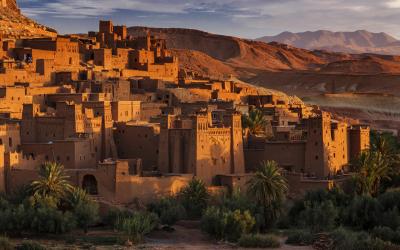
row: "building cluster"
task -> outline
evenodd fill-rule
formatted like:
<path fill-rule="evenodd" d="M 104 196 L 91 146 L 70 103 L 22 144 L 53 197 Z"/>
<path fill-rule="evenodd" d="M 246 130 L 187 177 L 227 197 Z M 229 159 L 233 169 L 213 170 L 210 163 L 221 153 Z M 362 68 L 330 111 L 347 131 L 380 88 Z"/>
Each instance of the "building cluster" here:
<path fill-rule="evenodd" d="M 210 187 L 242 187 L 262 160 L 275 160 L 285 171 L 294 191 L 327 186 L 347 175 L 346 167 L 352 159 L 369 146 L 369 128 L 361 125 L 351 125 L 332 119 L 328 113 L 321 112 L 281 95 L 260 93 L 261 89 L 230 79 L 209 79 L 178 69 L 178 60 L 166 47 L 166 41 L 149 35 L 142 37 L 129 37 L 126 26 L 114 26 L 111 21 L 100 21 L 99 32 L 90 32 L 86 35 L 72 35 L 53 38 L 7 39 L 0 42 L 0 192 L 12 192 L 38 178 L 38 170 L 43 163 L 50 161 L 62 164 L 72 183 L 109 202 L 127 204 L 136 199 L 148 201 L 158 196 L 177 192 L 194 177 L 201 179 Z M 242 116 L 256 107 L 266 116 L 267 124 L 264 136 L 249 134 L 247 129 L 242 127 Z"/>

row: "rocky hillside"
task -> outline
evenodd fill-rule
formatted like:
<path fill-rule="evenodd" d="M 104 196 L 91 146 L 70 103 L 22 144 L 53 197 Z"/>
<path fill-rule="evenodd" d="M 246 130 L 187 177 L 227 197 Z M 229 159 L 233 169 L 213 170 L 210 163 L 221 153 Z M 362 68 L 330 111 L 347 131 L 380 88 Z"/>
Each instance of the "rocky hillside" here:
<path fill-rule="evenodd" d="M 133 27 L 128 29 L 131 35 L 138 36 L 145 35 L 148 30 L 151 34 L 166 39 L 168 48 L 176 49 L 175 53 L 180 59 L 182 67 L 206 74 L 235 74 L 241 78 L 253 77 L 261 72 L 285 72 L 289 71 L 312 72 L 315 74 L 324 74 L 329 73 L 361 75 L 370 74 L 400 74 L 400 57 L 374 54 L 354 54 L 333 52 L 329 52 L 325 50 L 312 50 L 300 49 L 292 46 L 274 42 L 268 43 L 212 34 L 202 31 L 186 29 L 170 29 L 138 27 Z M 386 40 L 390 41 L 389 37 Z"/>
<path fill-rule="evenodd" d="M 352 58 L 347 55 L 338 53 L 329 53 L 322 51 L 316 51 L 314 52 L 289 46 L 283 44 L 273 43 L 268 44 L 263 42 L 247 40 L 234 37 L 224 36 L 207 33 L 202 31 L 186 29 L 170 29 L 138 27 L 129 28 L 129 34 L 136 36 L 145 35 L 148 30 L 151 35 L 166 39 L 168 48 L 177 49 L 176 53 L 180 58 L 183 63 L 182 67 L 194 67 L 193 70 L 199 71 L 205 73 L 212 72 L 214 68 L 221 68 L 225 72 L 234 72 L 240 76 L 246 76 L 256 70 L 280 71 L 287 70 L 316 70 L 327 63 Z M 188 61 L 196 61 L 196 65 L 187 64 Z M 209 60 L 204 59 L 208 57 L 213 58 Z M 195 51 L 190 53 L 187 51 Z"/>
<path fill-rule="evenodd" d="M 349 53 L 366 53 L 389 54 L 400 54 L 400 41 L 393 37 L 385 33 L 374 33 L 363 30 L 352 32 L 334 32 L 323 30 L 313 32 L 309 31 L 300 33 L 284 32 L 275 36 L 267 36 L 256 39 L 256 40 L 266 42 L 277 42 L 286 44 L 301 48 L 312 50 L 324 50 Z"/>
<path fill-rule="evenodd" d="M 0 35 L 4 37 L 18 38 L 19 37 L 31 37 L 54 36 L 57 34 L 55 30 L 47 27 L 43 25 L 37 23 L 21 14 L 15 0 L 8 0 L 6 6 L 0 6 Z"/>

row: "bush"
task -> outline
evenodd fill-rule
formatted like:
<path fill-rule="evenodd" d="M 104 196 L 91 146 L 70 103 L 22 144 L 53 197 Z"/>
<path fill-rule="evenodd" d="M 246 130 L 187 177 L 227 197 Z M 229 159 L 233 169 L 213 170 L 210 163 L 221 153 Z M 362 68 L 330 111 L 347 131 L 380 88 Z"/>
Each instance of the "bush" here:
<path fill-rule="evenodd" d="M 351 196 L 346 194 L 339 188 L 335 188 L 331 190 L 320 189 L 313 191 L 308 191 L 305 196 L 304 199 L 296 201 L 293 205 L 289 210 L 288 215 L 288 219 L 291 225 L 300 226 L 298 225 L 305 226 L 309 225 L 309 227 L 313 228 L 317 231 L 321 230 L 330 229 L 333 227 L 342 213 L 344 208 L 348 206 L 351 202 Z M 314 222 L 320 220 L 327 221 L 327 226 L 323 225 L 324 223 Z M 323 211 L 320 210 L 327 209 L 330 214 L 325 216 Z M 308 222 L 304 220 L 302 215 L 308 215 Z M 314 215 L 312 211 L 318 212 L 318 215 Z M 333 215 L 334 219 L 330 219 Z M 304 211 L 307 209 L 309 211 Z"/>
<path fill-rule="evenodd" d="M 384 250 L 395 249 L 397 248 L 390 243 L 384 241 L 378 238 L 373 238 L 369 236 L 366 232 L 354 232 L 340 228 L 335 230 L 331 235 L 334 240 L 334 250 L 344 250 L 342 249 L 350 250 Z"/>
<path fill-rule="evenodd" d="M 103 223 L 108 226 L 111 226 L 112 228 L 116 228 L 116 223 L 123 218 L 126 218 L 132 215 L 133 213 L 128 210 L 123 210 L 116 208 L 112 208 L 108 210 L 107 214 L 103 219 Z"/>
<path fill-rule="evenodd" d="M 396 230 L 400 225 L 400 219 L 399 212 L 397 207 L 390 209 L 382 214 L 380 221 L 380 225 L 384 226 L 389 227 L 393 230 Z"/>
<path fill-rule="evenodd" d="M 135 243 L 139 243 L 143 241 L 143 237 L 155 229 L 158 223 L 158 217 L 154 213 L 140 212 L 135 212 L 130 216 L 125 218 L 121 218 L 117 220 L 116 227 L 119 231 L 123 232 L 128 239 L 129 240 Z"/>
<path fill-rule="evenodd" d="M 393 190 L 389 190 L 384 193 L 380 195 L 379 194 L 378 200 L 379 202 L 382 206 L 383 210 L 387 211 L 388 210 L 393 209 L 397 207 L 398 209 L 400 206 L 400 191 L 399 189 L 395 189 Z"/>
<path fill-rule="evenodd" d="M 399 245 L 400 243 L 400 232 L 399 230 L 395 231 L 388 227 L 376 227 L 372 230 L 371 231 L 371 235 L 372 237 L 380 239 L 384 241 L 390 242 L 394 244 Z"/>
<path fill-rule="evenodd" d="M 186 210 L 187 214 L 190 218 L 199 218 L 202 216 L 203 212 L 207 207 L 210 196 L 204 183 L 200 180 L 192 179 L 187 186 L 182 189 L 178 195 L 179 199 Z"/>
<path fill-rule="evenodd" d="M 59 234 L 67 232 L 71 230 L 76 226 L 76 222 L 75 218 L 72 213 L 68 212 L 63 213 L 61 210 L 59 210 L 52 200 L 44 199 L 40 198 L 35 200 L 27 212 L 30 217 L 30 230 L 37 233 L 52 233 Z"/>
<path fill-rule="evenodd" d="M 302 221 L 303 226 L 310 229 L 315 232 L 319 232 L 325 230 L 329 230 L 335 227 L 336 221 L 338 217 L 338 212 L 336 208 L 331 201 L 327 200 L 320 203 L 310 202 L 305 202 L 305 211 L 301 212 L 299 217 Z"/>
<path fill-rule="evenodd" d="M 98 212 L 99 214 L 99 208 L 98 204 L 91 199 L 87 194 L 85 190 L 79 188 L 75 188 L 73 192 L 69 195 L 71 196 L 69 201 L 72 208 L 72 212 L 76 220 L 78 227 L 84 230 L 85 234 L 88 230 L 88 227 L 93 224 L 97 221 L 99 217 Z"/>
<path fill-rule="evenodd" d="M 376 227 L 372 229 L 371 234 L 373 237 L 378 238 L 384 241 L 393 241 L 394 238 L 395 240 L 396 234 L 397 233 L 390 228 L 388 227 Z"/>
<path fill-rule="evenodd" d="M 242 235 L 239 240 L 238 243 L 240 247 L 251 248 L 279 248 L 281 245 L 278 238 L 272 235 L 249 234 L 248 234 L 244 235 Z"/>
<path fill-rule="evenodd" d="M 10 241 L 7 237 L 1 236 L 0 237 L 0 250 L 10 250 L 14 249 Z"/>
<path fill-rule="evenodd" d="M 173 225 L 178 221 L 185 218 L 186 217 L 186 213 L 185 209 L 179 202 L 176 198 L 172 197 L 165 197 L 156 202 L 150 204 L 148 208 L 148 210 L 158 215 L 160 219 L 160 222 L 164 225 L 172 226 Z"/>
<path fill-rule="evenodd" d="M 313 244 L 314 240 L 314 234 L 308 231 L 298 230 L 290 232 L 289 231 L 288 237 L 286 241 L 286 244 L 301 246 L 309 245 Z"/>
<path fill-rule="evenodd" d="M 345 224 L 356 229 L 363 230 L 367 230 L 371 229 L 377 225 L 379 225 L 382 217 L 382 209 L 380 203 L 376 199 L 369 196 L 356 196 L 350 206 L 346 210 L 345 214 L 344 219 Z"/>
<path fill-rule="evenodd" d="M 224 194 L 218 205 L 220 207 L 222 207 L 232 211 L 237 210 L 245 211 L 248 210 L 254 213 L 257 208 L 256 204 L 255 203 L 250 201 L 247 196 L 243 194 L 238 190 L 234 190 L 230 195 Z"/>
<path fill-rule="evenodd" d="M 255 224 L 255 219 L 251 215 L 249 211 L 242 212 L 239 210 L 232 211 L 226 210 L 225 211 L 219 208 L 213 207 L 209 207 L 205 212 L 201 221 L 202 229 L 205 232 L 219 240 L 222 239 L 235 242 L 241 237 L 241 235 L 250 233 L 253 228 Z"/>
<path fill-rule="evenodd" d="M 46 248 L 39 244 L 39 243 L 31 241 L 26 241 L 24 242 L 20 245 L 15 248 L 18 250 L 46 250 Z"/>

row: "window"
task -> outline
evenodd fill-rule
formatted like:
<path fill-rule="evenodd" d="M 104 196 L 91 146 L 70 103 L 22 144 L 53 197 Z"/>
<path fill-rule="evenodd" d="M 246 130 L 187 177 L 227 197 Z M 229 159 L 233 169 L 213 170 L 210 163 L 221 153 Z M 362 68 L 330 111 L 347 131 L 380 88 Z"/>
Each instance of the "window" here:
<path fill-rule="evenodd" d="M 9 137 L 9 147 L 12 147 L 13 146 L 13 142 L 11 137 Z"/>
<path fill-rule="evenodd" d="M 315 160 L 318 160 L 319 158 L 319 156 L 317 154 L 315 157 Z"/>

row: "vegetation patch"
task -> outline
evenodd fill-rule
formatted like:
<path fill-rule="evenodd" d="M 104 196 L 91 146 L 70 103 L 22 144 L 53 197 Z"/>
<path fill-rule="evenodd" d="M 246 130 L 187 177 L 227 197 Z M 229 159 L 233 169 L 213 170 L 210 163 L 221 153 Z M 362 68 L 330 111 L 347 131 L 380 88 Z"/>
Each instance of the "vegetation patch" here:
<path fill-rule="evenodd" d="M 251 234 L 247 234 L 241 236 L 238 242 L 238 245 L 242 247 L 251 248 L 279 248 L 281 245 L 278 238 L 276 236 L 272 235 Z"/>

